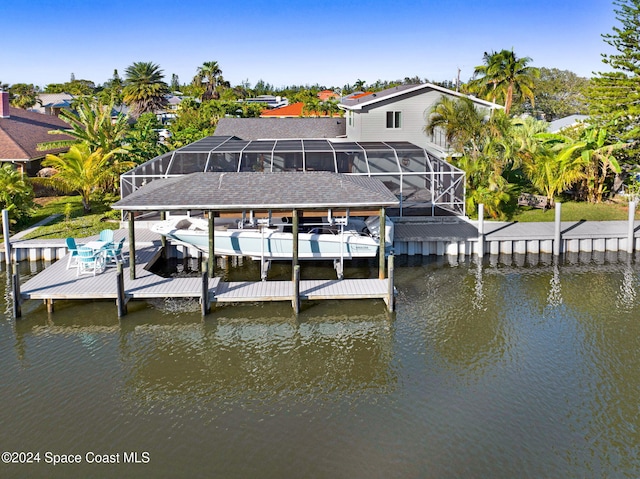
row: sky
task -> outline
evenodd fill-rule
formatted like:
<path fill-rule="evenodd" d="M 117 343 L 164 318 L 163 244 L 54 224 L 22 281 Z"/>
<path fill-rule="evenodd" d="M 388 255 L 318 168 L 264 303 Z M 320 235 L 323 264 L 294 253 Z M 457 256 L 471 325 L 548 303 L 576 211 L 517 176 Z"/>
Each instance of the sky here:
<path fill-rule="evenodd" d="M 512 49 L 518 57 L 530 57 L 532 66 L 569 70 L 585 78 L 608 68 L 601 62 L 601 54 L 614 51 L 601 38 L 617 25 L 612 0 L 325 0 L 321 1 L 291 0 L 172 0 L 0 0 L 1 41 L 0 46 L 0 83 L 32 83 L 41 87 L 51 83 L 65 83 L 73 76 L 100 84 L 110 79 L 115 68 L 123 78 L 126 68 L 134 62 L 152 62 L 160 66 L 168 83 L 175 73 L 182 84 L 190 82 L 201 64 L 207 61 L 217 61 L 225 79 L 234 85 L 247 81 L 253 86 L 260 79 L 275 86 L 316 84 L 339 87 L 362 80 L 369 84 L 379 80 L 393 80 L 416 76 L 431 81 L 455 80 L 459 68 L 461 81 L 467 81 L 482 62 L 484 52 Z"/>

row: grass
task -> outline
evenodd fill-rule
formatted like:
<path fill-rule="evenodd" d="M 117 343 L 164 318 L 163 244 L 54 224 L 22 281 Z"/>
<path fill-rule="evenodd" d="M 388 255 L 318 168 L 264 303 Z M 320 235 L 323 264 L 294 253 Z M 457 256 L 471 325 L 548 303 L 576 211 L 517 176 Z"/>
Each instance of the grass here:
<path fill-rule="evenodd" d="M 31 217 L 29 222 L 21 228 L 24 229 L 53 214 L 60 214 L 61 216 L 52 222 L 24 236 L 24 239 L 44 239 L 73 237 L 80 238 L 97 234 L 104 229 L 115 229 L 119 228 L 120 213 L 109 208 L 113 198 L 97 199 L 92 202 L 92 213 L 85 216 L 80 196 L 64 196 L 66 197 L 42 198 L 37 199 L 39 206 L 36 214 Z"/>
<path fill-rule="evenodd" d="M 601 221 L 628 220 L 628 203 L 624 202 L 610 202 L 597 204 L 593 204 L 584 202 L 563 202 L 561 208 L 561 221 L 578 221 L 582 220 L 591 221 Z M 523 222 L 551 222 L 555 221 L 555 209 L 551 209 L 543 212 L 542 209 L 523 208 L 511 218 L 512 221 Z M 635 219 L 640 219 L 640 209 L 636 209 Z"/>

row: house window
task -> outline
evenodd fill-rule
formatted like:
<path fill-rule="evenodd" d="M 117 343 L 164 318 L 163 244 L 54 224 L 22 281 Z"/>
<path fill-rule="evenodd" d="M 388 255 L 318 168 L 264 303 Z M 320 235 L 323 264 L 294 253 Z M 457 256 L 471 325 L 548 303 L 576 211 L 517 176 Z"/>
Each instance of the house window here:
<path fill-rule="evenodd" d="M 386 114 L 386 127 L 389 128 L 401 128 L 401 116 L 402 116 L 400 111 L 388 111 Z"/>
<path fill-rule="evenodd" d="M 348 113 L 348 122 L 349 126 L 352 126 L 353 124 L 352 117 L 353 113 L 354 112 L 350 111 Z"/>

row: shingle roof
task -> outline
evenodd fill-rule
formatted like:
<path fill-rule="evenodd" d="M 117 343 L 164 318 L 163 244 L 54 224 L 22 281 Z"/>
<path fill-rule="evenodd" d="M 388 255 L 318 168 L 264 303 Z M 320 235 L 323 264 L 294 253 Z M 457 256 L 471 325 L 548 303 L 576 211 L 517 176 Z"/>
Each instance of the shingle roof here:
<path fill-rule="evenodd" d="M 48 153 L 58 153 L 66 149 L 59 149 L 44 151 L 37 151 L 37 144 L 57 140 L 71 139 L 66 135 L 48 135 L 49 131 L 69 128 L 68 124 L 56 117 L 10 107 L 10 118 L 0 118 L 0 160 L 16 160 L 27 161 L 43 157 Z"/>
<path fill-rule="evenodd" d="M 305 111 L 303 102 L 298 102 L 276 108 L 263 110 L 260 116 L 263 117 L 276 117 L 280 118 L 287 117 L 325 117 L 329 116 L 340 117 L 340 114 L 327 115 L 327 113 L 311 111 L 307 112 Z"/>
<path fill-rule="evenodd" d="M 241 172 L 237 173 L 195 173 L 178 177 L 154 180 L 113 205 L 115 209 L 139 211 L 176 210 L 192 209 L 197 210 L 236 211 L 255 209 L 302 209 L 351 208 L 374 209 L 381 207 L 397 206 L 398 200 L 379 179 L 361 176 L 352 176 L 327 172 L 289 172 L 267 173 Z"/>
<path fill-rule="evenodd" d="M 503 108 L 502 106 L 483 100 L 456 92 L 440 86 L 429 83 L 414 85 L 400 85 L 381 91 L 369 94 L 346 97 L 341 101 L 340 105 L 345 108 L 351 110 L 359 110 L 366 106 L 373 105 L 382 101 L 387 101 L 395 97 L 401 97 L 414 95 L 423 93 L 423 90 L 434 90 L 454 96 L 461 97 L 467 97 L 476 103 L 479 103 L 492 108 Z"/>
<path fill-rule="evenodd" d="M 214 136 L 235 136 L 247 140 L 286 138 L 334 138 L 346 136 L 346 127 L 344 118 L 223 118 L 219 120 Z"/>

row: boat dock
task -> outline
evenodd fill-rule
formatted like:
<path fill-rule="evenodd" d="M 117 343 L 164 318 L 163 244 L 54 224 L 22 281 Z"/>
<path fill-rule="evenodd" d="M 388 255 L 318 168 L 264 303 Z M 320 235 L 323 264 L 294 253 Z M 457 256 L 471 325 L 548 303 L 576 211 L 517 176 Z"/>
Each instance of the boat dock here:
<path fill-rule="evenodd" d="M 76 268 L 67 269 L 67 257 L 63 257 L 21 285 L 19 295 L 21 299 L 41 300 L 46 304 L 49 311 L 53 312 L 55 300 L 82 300 L 111 299 L 118 302 L 121 282 L 124 301 L 158 298 L 197 298 L 203 306 L 203 313 L 207 314 L 209 306 L 219 303 L 258 302 L 267 301 L 290 301 L 295 309 L 299 307 L 300 300 L 383 299 L 391 311 L 393 307 L 393 275 L 386 279 L 299 280 L 297 285 L 295 281 L 256 281 L 224 282 L 219 277 L 207 278 L 206 271 L 203 277 L 164 277 L 149 271 L 150 266 L 162 256 L 160 237 L 145 231 L 144 237 L 136 240 L 135 280 L 129 275 L 128 246 L 125 242 L 124 254 L 127 261 L 120 276 L 115 266 L 109 266 L 101 274 L 77 276 Z M 115 231 L 114 237 L 115 241 L 127 235 L 126 229 Z M 119 313 L 127 311 L 118 306 Z"/>

